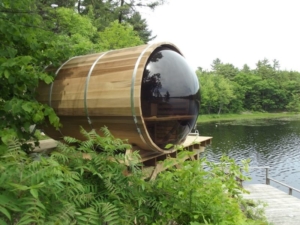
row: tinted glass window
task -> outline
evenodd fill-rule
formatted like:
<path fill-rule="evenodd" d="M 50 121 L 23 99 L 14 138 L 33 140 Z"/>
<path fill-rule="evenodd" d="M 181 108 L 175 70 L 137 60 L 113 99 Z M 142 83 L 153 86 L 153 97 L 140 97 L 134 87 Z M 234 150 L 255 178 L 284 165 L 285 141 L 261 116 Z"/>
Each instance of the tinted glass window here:
<path fill-rule="evenodd" d="M 175 51 L 164 48 L 156 50 L 149 58 L 143 76 L 141 91 L 141 100 L 143 117 L 150 136 L 153 142 L 161 148 L 164 148 L 168 143 L 177 144 L 184 140 L 195 124 L 199 112 L 200 100 L 200 92 L 198 80 L 195 74 L 187 63 L 184 57 Z"/>

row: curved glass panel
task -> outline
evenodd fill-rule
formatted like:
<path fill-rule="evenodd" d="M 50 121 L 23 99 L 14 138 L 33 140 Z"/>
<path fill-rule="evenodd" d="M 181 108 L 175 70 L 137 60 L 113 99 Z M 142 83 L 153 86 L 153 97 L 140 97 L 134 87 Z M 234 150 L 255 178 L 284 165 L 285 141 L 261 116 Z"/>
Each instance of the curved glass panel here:
<path fill-rule="evenodd" d="M 183 141 L 194 126 L 198 116 L 200 104 L 200 90 L 198 80 L 195 74 L 186 62 L 185 58 L 175 51 L 165 48 L 158 48 L 149 58 L 144 70 L 141 89 L 141 101 L 143 117 L 149 134 L 155 144 L 161 148 L 164 149 L 166 145 L 170 143 L 174 144 L 178 144 Z"/>

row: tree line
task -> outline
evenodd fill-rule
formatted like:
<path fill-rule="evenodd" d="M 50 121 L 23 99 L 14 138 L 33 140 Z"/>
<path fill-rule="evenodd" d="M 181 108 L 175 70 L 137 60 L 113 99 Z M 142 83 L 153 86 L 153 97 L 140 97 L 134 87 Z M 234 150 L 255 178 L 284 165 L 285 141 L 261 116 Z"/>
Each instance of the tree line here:
<path fill-rule="evenodd" d="M 245 111 L 280 112 L 285 111 L 300 112 L 300 73 L 296 71 L 281 70 L 278 59 L 271 62 L 267 59 L 259 60 L 256 64 L 256 68 L 251 70 L 246 63 L 241 70 L 229 63 L 224 63 L 218 58 L 212 62 L 210 71 L 205 71 L 199 66 L 196 72 L 201 85 L 201 97 L 202 101 L 200 110 L 202 114 L 238 113 Z"/>

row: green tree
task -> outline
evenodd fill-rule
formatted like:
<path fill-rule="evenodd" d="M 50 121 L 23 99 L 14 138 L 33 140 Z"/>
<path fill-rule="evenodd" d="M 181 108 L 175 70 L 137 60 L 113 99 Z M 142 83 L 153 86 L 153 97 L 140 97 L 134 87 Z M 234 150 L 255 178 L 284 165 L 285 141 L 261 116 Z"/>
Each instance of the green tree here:
<path fill-rule="evenodd" d="M 243 107 L 244 109 L 258 111 L 262 110 L 260 95 L 259 89 L 257 83 L 261 81 L 262 81 L 262 79 L 259 75 L 255 74 L 251 74 L 239 73 L 233 80 L 241 86 L 241 92 L 244 96 L 244 100 Z"/>
<path fill-rule="evenodd" d="M 143 44 L 143 42 L 136 33 L 131 25 L 124 23 L 121 24 L 116 21 L 111 23 L 109 27 L 105 28 L 104 32 L 100 32 L 99 45 L 101 49 L 109 50 L 113 49 L 117 49 L 121 48 L 134 46 Z"/>
<path fill-rule="evenodd" d="M 236 76 L 239 71 L 239 70 L 232 65 L 233 64 L 220 64 L 217 66 L 216 73 L 219 75 L 221 75 L 226 78 L 230 80 L 231 80 Z"/>
<path fill-rule="evenodd" d="M 280 65 L 278 60 L 274 59 L 273 62 L 273 70 L 275 71 L 280 69 Z"/>
<path fill-rule="evenodd" d="M 239 71 L 237 67 L 236 69 L 232 64 L 226 63 L 227 64 L 222 63 L 222 61 L 218 58 L 217 58 L 212 62 L 211 67 L 212 71 L 216 73 L 217 75 L 221 75 L 231 80 L 234 78 Z"/>
<path fill-rule="evenodd" d="M 217 90 L 217 94 L 218 98 L 217 97 L 218 107 L 218 114 L 220 114 L 223 109 L 234 99 L 236 98 L 234 94 L 233 86 L 231 81 L 230 80 L 225 78 L 222 76 L 215 76 L 215 85 Z"/>
<path fill-rule="evenodd" d="M 144 1 L 126 0 L 98 1 L 86 0 L 82 3 L 87 7 L 81 14 L 86 14 L 93 18 L 94 24 L 97 27 L 98 31 L 102 31 L 112 22 L 117 20 L 120 24 L 124 22 L 132 25 L 134 30 L 137 32 L 141 40 L 145 43 L 155 38 L 152 35 L 152 31 L 149 30 L 146 20 L 141 18 L 141 15 L 139 11 L 140 8 L 149 8 L 153 10 L 160 5 L 164 4 L 164 0 L 148 0 Z"/>
<path fill-rule="evenodd" d="M 123 21 L 127 21 L 134 13 L 138 11 L 138 8 L 142 7 L 146 7 L 151 9 L 153 10 L 158 6 L 163 4 L 164 2 L 164 0 L 143 0 L 145 1 L 137 0 L 113 0 L 112 3 L 115 7 L 115 11 L 117 14 L 119 23 L 122 23 Z"/>
<path fill-rule="evenodd" d="M 196 75 L 197 74 L 200 81 L 201 87 L 201 101 L 202 107 L 204 107 L 205 108 L 207 113 L 210 114 L 211 112 L 220 114 L 223 109 L 229 110 L 227 108 L 227 107 L 231 102 L 233 100 L 236 98 L 234 92 L 234 83 L 228 79 L 220 75 L 217 75 L 213 73 L 201 73 L 198 71 L 196 71 Z"/>
<path fill-rule="evenodd" d="M 243 110 L 266 111 L 270 112 L 274 111 L 293 110 L 298 110 L 297 104 L 297 97 L 299 93 L 300 85 L 300 73 L 295 71 L 284 71 L 280 70 L 280 65 L 278 60 L 274 59 L 271 64 L 268 59 L 259 60 L 254 70 L 251 70 L 247 64 L 244 64 L 243 69 L 240 71 L 231 64 L 223 64 L 220 59 L 216 58 L 212 64 L 212 71 L 203 71 L 199 69 L 196 72 L 202 85 L 202 107 L 201 112 L 204 112 L 203 107 L 206 111 L 206 113 L 217 112 L 216 108 L 217 102 L 215 93 L 220 93 L 218 86 L 218 81 L 214 81 L 216 76 L 220 76 L 230 81 L 231 88 L 234 96 L 229 102 L 228 104 L 223 104 L 223 108 L 227 112 L 239 112 Z"/>
<path fill-rule="evenodd" d="M 141 15 L 139 12 L 135 12 L 127 21 L 129 23 L 133 26 L 134 31 L 136 31 L 140 38 L 144 43 L 147 43 L 152 40 L 156 38 L 156 36 L 152 36 L 152 31 L 148 29 L 148 27 L 147 23 L 145 19 L 142 19 Z"/>
<path fill-rule="evenodd" d="M 246 64 L 244 64 L 242 69 L 241 72 L 246 73 L 246 74 L 251 72 L 250 67 Z"/>
<path fill-rule="evenodd" d="M 29 127 L 34 124 L 39 125 L 49 119 L 51 125 L 59 127 L 59 119 L 55 114 L 52 108 L 41 104 L 35 100 L 36 95 L 35 90 L 40 82 L 50 83 L 53 79 L 52 74 L 45 73 L 45 69 L 50 65 L 57 66 L 72 56 L 138 45 L 143 43 L 130 25 L 125 24 L 112 23 L 103 33 L 98 33 L 89 16 L 76 13 L 74 9 L 59 7 L 54 9 L 49 6 L 42 7 L 44 2 L 48 4 L 48 1 L 40 2 L 33 0 L 15 0 L 17 1 L 4 0 L 0 6 L 0 34 L 1 38 L 0 49 L 0 119 L 0 145 L 3 152 L 6 148 L 7 141 L 11 137 L 17 137 L 24 142 L 24 148 L 29 149 L 25 142 L 34 137 L 33 133 Z M 66 1 L 65 4 L 68 5 L 73 1 Z"/>
<path fill-rule="evenodd" d="M 111 1 L 104 1 L 100 0 L 100 1 L 85 0 L 84 2 L 85 10 L 81 12 L 81 15 L 86 15 L 93 21 L 93 25 L 96 27 L 98 31 L 102 31 L 107 27 L 108 27 L 110 23 L 118 19 L 117 16 L 117 12 L 116 14 L 115 9 L 117 6 Z"/>
<path fill-rule="evenodd" d="M 300 93 L 296 94 L 292 94 L 292 97 L 286 107 L 289 111 L 296 112 L 300 112 Z"/>
<path fill-rule="evenodd" d="M 243 111 L 244 109 L 244 100 L 245 94 L 241 85 L 234 81 L 231 81 L 232 86 L 234 95 L 235 96 L 227 106 L 226 105 L 227 112 L 234 113 L 239 113 Z"/>
<path fill-rule="evenodd" d="M 273 68 L 268 59 L 264 58 L 266 59 L 260 60 L 258 61 L 256 65 L 256 69 L 255 72 L 261 76 L 261 77 L 265 79 L 265 78 L 269 78 L 273 76 L 274 72 Z"/>
<path fill-rule="evenodd" d="M 45 67 L 50 63 L 49 55 L 46 53 L 51 41 L 52 32 L 48 30 L 43 24 L 42 19 L 38 13 L 34 13 L 36 9 L 34 0 L 18 0 L 14 1 L 4 0 L 0 6 L 0 34 L 1 38 L 0 47 L 0 87 L 1 91 L 0 96 L 0 117 L 2 118 L 0 124 L 0 144 L 2 150 L 7 148 L 3 147 L 7 143 L 8 139 L 14 136 L 27 141 L 32 135 L 29 128 L 31 124 L 38 124 L 43 122 L 47 117 L 52 125 L 57 126 L 59 121 L 50 107 L 38 103 L 35 99 L 35 90 L 40 80 L 50 84 L 52 77 L 43 72 Z"/>
<path fill-rule="evenodd" d="M 210 114 L 214 108 L 216 104 L 217 100 L 217 90 L 216 90 L 213 76 L 209 75 L 201 74 L 200 75 L 198 71 L 195 73 L 197 73 L 201 86 L 201 111 L 205 113 Z M 204 108 L 205 110 L 205 111 L 203 110 Z"/>
<path fill-rule="evenodd" d="M 223 64 L 219 58 L 217 58 L 214 60 L 213 61 L 211 65 L 212 72 L 213 71 L 217 71 L 219 66 L 222 64 Z"/>

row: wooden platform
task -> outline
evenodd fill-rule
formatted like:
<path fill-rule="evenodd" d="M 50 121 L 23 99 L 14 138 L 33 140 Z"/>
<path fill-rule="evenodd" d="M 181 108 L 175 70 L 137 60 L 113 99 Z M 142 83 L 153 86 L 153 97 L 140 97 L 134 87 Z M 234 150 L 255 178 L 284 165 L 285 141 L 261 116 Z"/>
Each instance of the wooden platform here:
<path fill-rule="evenodd" d="M 138 150 L 141 157 L 141 161 L 143 164 L 143 170 L 145 173 L 145 178 L 150 178 L 151 180 L 155 179 L 158 174 L 162 171 L 167 169 L 162 163 L 165 159 L 170 158 L 177 158 L 178 149 L 175 149 L 170 152 L 164 153 L 149 151 L 137 149 L 128 149 L 126 152 L 127 155 L 130 155 L 134 151 Z M 207 145 L 211 144 L 212 137 L 199 136 L 191 134 L 187 136 L 185 141 L 179 147 L 192 152 L 191 156 L 181 159 L 181 161 L 189 159 L 191 160 L 195 160 L 199 158 L 199 154 L 204 151 Z M 35 152 L 41 152 L 50 151 L 57 146 L 58 142 L 52 139 L 47 139 L 49 140 L 44 140 L 40 141 L 40 146 L 34 149 Z M 178 161 L 174 160 L 174 163 L 168 166 L 177 166 Z"/>
<path fill-rule="evenodd" d="M 212 137 L 187 135 L 186 139 L 182 144 L 181 146 L 186 149 L 192 151 L 194 150 L 198 152 L 199 153 L 204 151 L 206 145 L 211 144 Z M 164 156 L 167 156 L 172 155 L 176 154 L 177 150 L 173 150 L 172 152 L 168 152 L 167 154 L 158 152 L 141 150 L 139 148 L 133 149 L 131 150 L 135 151 L 133 150 L 138 150 L 140 155 L 141 155 L 142 161 L 143 162 L 149 161 L 155 158 L 160 158 L 161 161 Z"/>
<path fill-rule="evenodd" d="M 39 143 L 40 145 L 34 148 L 34 151 L 37 152 L 42 152 L 56 148 L 58 144 L 58 141 L 51 139 L 45 139 L 47 140 L 43 140 L 39 141 Z"/>
<path fill-rule="evenodd" d="M 169 152 L 164 154 L 160 153 L 160 154 L 153 152 L 152 153 L 148 151 L 140 151 L 141 159 L 144 166 L 143 170 L 145 174 L 145 177 L 147 177 L 151 180 L 154 180 L 159 173 L 173 166 L 177 166 L 178 162 L 178 160 L 174 160 L 174 163 L 170 164 L 169 163 L 167 168 L 163 163 L 164 160 L 168 158 L 177 158 L 177 156 L 178 150 L 174 149 L 171 153 Z M 188 135 L 185 140 L 180 147 L 183 149 L 193 152 L 191 156 L 180 159 L 182 161 L 189 159 L 190 160 L 196 160 L 199 158 L 199 154 L 204 151 L 206 146 L 212 143 L 212 137 L 200 136 Z"/>
<path fill-rule="evenodd" d="M 205 146 L 211 144 L 212 138 L 212 137 L 188 135 L 185 141 L 182 145 L 185 149 L 192 151 L 194 150 L 196 155 L 196 153 L 204 152 Z M 164 154 L 155 152 L 147 151 L 140 150 L 138 148 L 132 150 L 139 150 L 141 157 L 143 162 L 148 161 L 155 158 L 161 158 L 165 155 L 174 155 L 176 151 L 175 149 L 172 153 Z M 53 149 L 58 146 L 58 141 L 52 139 L 48 139 L 46 140 L 41 140 L 40 142 L 40 146 L 36 147 L 35 147 L 34 151 L 37 152 L 41 152 Z"/>
<path fill-rule="evenodd" d="M 290 195 L 272 186 L 263 184 L 250 184 L 243 187 L 251 193 L 249 194 L 245 194 L 242 196 L 246 199 L 250 199 L 264 202 L 268 204 L 265 209 L 265 213 L 268 220 L 271 224 L 276 225 L 300 225 L 300 199 Z"/>

